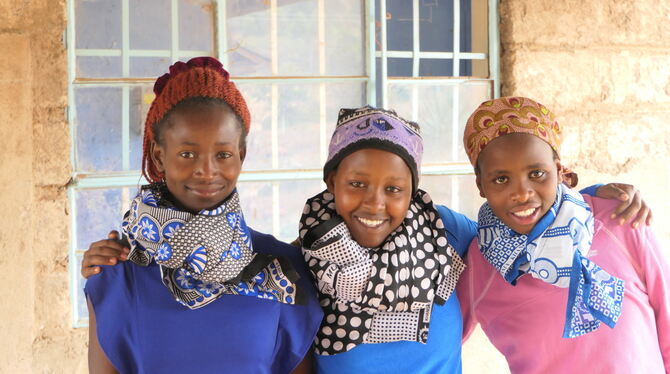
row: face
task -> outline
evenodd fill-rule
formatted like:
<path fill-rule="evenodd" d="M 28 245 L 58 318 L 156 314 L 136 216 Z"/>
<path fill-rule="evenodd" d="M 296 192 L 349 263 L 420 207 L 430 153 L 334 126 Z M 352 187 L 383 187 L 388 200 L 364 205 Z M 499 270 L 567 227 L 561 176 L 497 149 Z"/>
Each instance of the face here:
<path fill-rule="evenodd" d="M 246 152 L 240 148 L 241 129 L 234 114 L 226 108 L 218 107 L 186 109 L 172 113 L 168 124 L 162 132 L 160 143 L 153 143 L 152 156 L 158 170 L 164 172 L 167 187 L 182 209 L 195 213 L 205 209 L 214 208 L 229 196 L 235 187 Z"/>
<path fill-rule="evenodd" d="M 490 142 L 478 157 L 479 171 L 476 180 L 481 196 L 486 198 L 494 214 L 504 222 L 508 227 L 521 234 L 528 234 L 540 218 L 548 211 L 555 201 L 557 186 L 559 182 L 558 174 L 561 169 L 560 161 L 555 159 L 552 149 L 548 144 L 537 137 L 529 134 L 512 134 L 499 137 Z"/>
<path fill-rule="evenodd" d="M 337 213 L 343 218 L 353 238 L 363 247 L 372 248 L 379 247 L 388 236 L 403 222 L 409 206 L 412 192 L 412 178 L 410 169 L 399 155 L 385 151 L 374 149 L 362 149 L 349 155 L 342 160 L 335 171 L 328 176 L 326 181 L 329 191 L 334 194 Z"/>

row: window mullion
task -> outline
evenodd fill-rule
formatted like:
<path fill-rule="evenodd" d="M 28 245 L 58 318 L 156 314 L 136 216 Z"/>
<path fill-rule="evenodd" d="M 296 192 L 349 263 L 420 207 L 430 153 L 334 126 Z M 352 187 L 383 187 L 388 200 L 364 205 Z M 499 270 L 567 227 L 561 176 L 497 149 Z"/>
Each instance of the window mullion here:
<path fill-rule="evenodd" d="M 453 51 L 454 55 L 452 69 L 453 67 L 453 76 L 457 77 L 460 76 L 460 59 L 459 55 L 460 49 L 460 10 L 460 0 L 453 0 Z"/>

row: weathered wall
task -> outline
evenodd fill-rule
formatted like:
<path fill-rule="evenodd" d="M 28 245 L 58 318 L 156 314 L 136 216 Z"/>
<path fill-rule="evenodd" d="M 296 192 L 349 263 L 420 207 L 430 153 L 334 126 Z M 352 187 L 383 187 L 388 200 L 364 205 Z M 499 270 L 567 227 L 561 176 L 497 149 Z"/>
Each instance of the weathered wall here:
<path fill-rule="evenodd" d="M 537 99 L 554 111 L 565 130 L 563 153 L 564 160 L 579 172 L 582 187 L 594 181 L 622 181 L 635 184 L 654 208 L 657 232 L 667 244 L 670 238 L 670 205 L 664 197 L 670 182 L 670 127 L 666 124 L 670 109 L 670 23 L 670 2 L 650 0 L 610 0 L 590 1 L 514 0 L 501 2 L 502 88 L 503 95 L 522 95 Z"/>
<path fill-rule="evenodd" d="M 5 340 L 0 349 L 0 373 L 69 373 L 85 371 L 86 330 L 71 328 L 67 266 L 67 253 L 69 237 L 66 186 L 70 175 L 69 131 L 65 115 L 67 100 L 67 59 L 62 39 L 66 23 L 65 0 L 0 0 L 0 117 L 0 171 L 0 204 L 7 216 L 0 228 L 0 272 L 3 286 L 0 292 L 0 329 Z"/>

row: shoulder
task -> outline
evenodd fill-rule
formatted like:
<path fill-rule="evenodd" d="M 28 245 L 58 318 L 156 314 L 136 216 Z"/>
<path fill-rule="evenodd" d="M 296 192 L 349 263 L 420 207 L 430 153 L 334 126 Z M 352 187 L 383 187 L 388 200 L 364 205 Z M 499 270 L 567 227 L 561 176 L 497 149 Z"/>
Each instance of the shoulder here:
<path fill-rule="evenodd" d="M 619 201 L 614 199 L 606 199 L 593 196 L 586 194 L 581 194 L 584 200 L 591 208 L 595 219 L 602 222 L 604 224 L 608 225 L 617 222 L 610 217 L 613 211 L 615 210 L 619 203 Z"/>
<path fill-rule="evenodd" d="M 92 296 L 116 290 L 123 284 L 128 284 L 132 282 L 133 272 L 131 268 L 134 265 L 129 261 L 119 262 L 119 265 L 101 266 L 102 273 L 91 276 L 86 282 L 85 287 L 86 293 Z"/>
<path fill-rule="evenodd" d="M 477 224 L 466 216 L 442 205 L 436 205 L 438 211 L 445 227 L 449 241 L 462 257 L 465 253 L 469 245 L 477 233 Z"/>

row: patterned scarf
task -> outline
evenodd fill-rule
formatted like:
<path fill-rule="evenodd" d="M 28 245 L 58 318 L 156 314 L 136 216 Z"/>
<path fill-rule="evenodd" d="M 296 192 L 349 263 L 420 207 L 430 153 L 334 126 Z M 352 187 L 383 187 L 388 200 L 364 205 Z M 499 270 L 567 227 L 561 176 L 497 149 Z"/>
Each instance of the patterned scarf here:
<path fill-rule="evenodd" d="M 203 307 L 225 294 L 253 296 L 289 304 L 295 303 L 300 296 L 295 283 L 300 277 L 287 259 L 253 252 L 251 237 L 240 207 L 238 194 L 236 190 L 219 207 L 194 214 L 177 209 L 169 199 L 170 195 L 164 182 L 143 186 L 123 219 L 122 229 L 130 244 L 129 260 L 146 267 L 152 260 L 159 264 L 163 283 L 179 302 L 191 309 Z"/>
<path fill-rule="evenodd" d="M 480 249 L 486 259 L 494 266 L 507 282 L 515 284 L 517 278 L 526 273 L 558 287 L 569 288 L 569 292 L 563 338 L 571 338 L 586 334 L 597 329 L 602 322 L 613 328 L 621 313 L 624 290 L 624 281 L 610 275 L 583 255 L 590 251 L 593 235 L 593 216 L 590 208 L 580 195 L 559 183 L 556 200 L 552 207 L 540 220 L 528 235 L 519 234 L 508 227 L 493 213 L 487 202 L 482 206 L 479 213 L 479 241 Z"/>
<path fill-rule="evenodd" d="M 324 314 L 324 319 L 315 341 L 315 352 L 321 355 L 331 355 L 348 351 L 360 344 L 389 342 L 405 340 L 426 343 L 433 302 L 443 304 L 453 291 L 459 276 L 465 267 L 460 257 L 448 243 L 443 223 L 429 195 L 419 189 L 410 204 L 405 220 L 378 248 L 363 248 L 351 236 L 344 221 L 336 214 L 333 194 L 325 191 L 307 200 L 300 223 L 300 235 L 304 257 L 315 280 Z"/>

